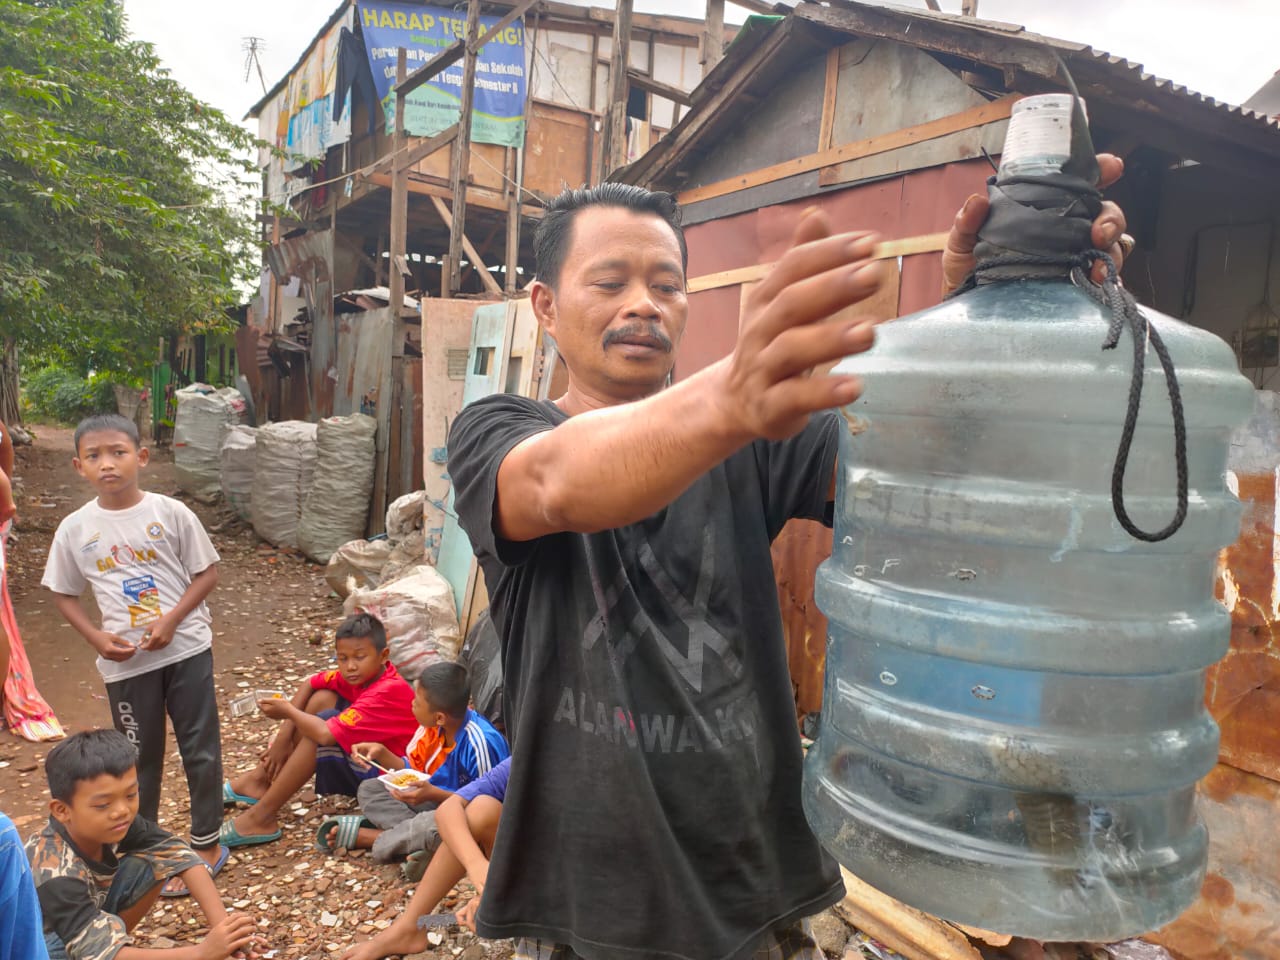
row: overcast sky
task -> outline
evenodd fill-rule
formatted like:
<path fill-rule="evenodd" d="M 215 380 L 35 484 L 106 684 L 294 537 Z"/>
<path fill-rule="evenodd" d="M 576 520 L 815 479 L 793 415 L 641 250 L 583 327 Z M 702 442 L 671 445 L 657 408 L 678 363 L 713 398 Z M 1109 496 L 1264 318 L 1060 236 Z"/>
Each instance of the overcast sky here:
<path fill-rule="evenodd" d="M 1036 33 L 1080 42 L 1145 65 L 1147 71 L 1230 103 L 1242 103 L 1280 68 L 1280 4 L 1271 0 L 980 0 L 979 13 L 985 18 L 1020 23 Z M 263 92 L 255 70 L 246 81 L 244 37 L 262 38 L 261 62 L 268 88 L 284 75 L 337 5 L 337 0 L 220 0 L 215 4 L 192 4 L 178 0 L 124 0 L 133 36 L 153 43 L 164 64 L 196 95 L 238 121 Z M 706 5 L 700 0 L 635 0 L 636 11 L 700 16 Z M 943 10 L 958 12 L 961 0 L 940 0 Z M 610 6 L 609 0 L 570 0 L 578 5 Z M 728 18 L 740 22 L 745 12 L 729 4 Z M 924 0 L 901 0 L 900 6 L 925 8 Z"/>

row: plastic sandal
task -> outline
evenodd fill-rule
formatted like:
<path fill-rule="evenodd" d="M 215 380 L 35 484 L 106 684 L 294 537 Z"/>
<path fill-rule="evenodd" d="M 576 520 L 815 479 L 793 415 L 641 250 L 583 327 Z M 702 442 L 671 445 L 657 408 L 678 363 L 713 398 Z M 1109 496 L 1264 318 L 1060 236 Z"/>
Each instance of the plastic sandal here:
<path fill-rule="evenodd" d="M 357 841 L 359 832 L 362 827 L 374 827 L 373 823 L 364 817 L 357 815 L 335 815 L 327 818 L 321 822 L 317 830 L 315 846 L 319 850 L 332 853 L 337 848 L 351 849 Z M 331 845 L 328 839 L 328 833 L 336 826 L 337 830 L 334 843 Z"/>

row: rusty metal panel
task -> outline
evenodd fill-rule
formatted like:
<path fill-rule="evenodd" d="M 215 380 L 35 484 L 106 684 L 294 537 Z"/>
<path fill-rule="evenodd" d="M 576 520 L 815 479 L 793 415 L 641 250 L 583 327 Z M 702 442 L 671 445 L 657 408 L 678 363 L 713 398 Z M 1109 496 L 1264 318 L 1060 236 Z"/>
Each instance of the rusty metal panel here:
<path fill-rule="evenodd" d="M 819 523 L 807 520 L 791 520 L 773 543 L 772 552 L 791 676 L 799 715 L 820 711 L 822 704 L 827 622 L 814 600 L 814 579 L 819 565 L 830 555 L 832 548 L 832 531 Z"/>
<path fill-rule="evenodd" d="M 1175 922 L 1147 937 L 1185 960 L 1280 960 L 1280 828 L 1280 783 L 1220 763 L 1199 786 L 1198 805 L 1210 835 L 1208 870 L 1199 900 Z"/>
<path fill-rule="evenodd" d="M 1218 594 L 1231 612 L 1231 645 L 1227 656 L 1207 673 L 1206 702 L 1221 730 L 1220 763 L 1199 786 L 1198 804 L 1210 835 L 1208 872 L 1198 901 L 1179 919 L 1151 938 L 1188 960 L 1280 960 L 1280 751 L 1280 643 L 1277 639 L 1277 622 L 1280 618 L 1280 541 L 1276 536 L 1277 494 L 1280 483 L 1280 395 L 1259 390 L 1252 419 L 1233 436 L 1227 477 L 1243 504 L 1240 538 L 1219 557 Z"/>
<path fill-rule="evenodd" d="M 1221 729 L 1221 761 L 1280 782 L 1280 623 L 1280 584 L 1277 580 L 1280 546 L 1276 531 L 1277 487 L 1280 483 L 1280 396 L 1270 391 L 1259 391 L 1252 420 L 1234 436 L 1228 464 L 1233 482 L 1244 507 L 1240 539 L 1223 553 L 1219 566 L 1219 594 L 1232 614 L 1231 647 L 1226 657 L 1208 672 L 1207 703 Z"/>

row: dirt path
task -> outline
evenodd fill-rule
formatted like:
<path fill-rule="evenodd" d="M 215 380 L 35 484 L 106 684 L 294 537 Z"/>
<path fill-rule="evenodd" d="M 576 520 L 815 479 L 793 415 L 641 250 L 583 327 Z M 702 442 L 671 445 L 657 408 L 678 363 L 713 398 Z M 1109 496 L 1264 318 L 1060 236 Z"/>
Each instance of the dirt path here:
<path fill-rule="evenodd" d="M 323 580 L 321 568 L 294 554 L 264 545 L 224 510 L 188 501 L 205 524 L 221 557 L 220 582 L 210 601 L 214 630 L 215 681 L 222 710 L 224 765 L 228 773 L 252 764 L 275 728 L 258 718 L 230 719 L 225 703 L 236 694 L 258 686 L 293 689 L 302 678 L 329 663 L 331 630 L 342 617 L 341 603 Z M 325 957 L 389 924 L 406 895 L 396 867 L 375 865 L 362 854 L 332 858 L 313 848 L 319 820 L 346 804 L 305 791 L 284 814 L 285 837 L 277 843 L 235 852 L 218 881 L 228 906 L 255 913 L 276 958 Z M 39 582 L 53 533 L 63 517 L 90 499 L 93 491 L 71 470 L 72 432 L 44 425 L 34 446 L 18 448 L 16 471 L 21 483 L 17 537 L 8 554 L 11 596 L 37 685 L 68 731 L 111 725 L 103 687 L 90 646 L 62 621 Z M 0 809 L 12 817 L 25 837 L 42 824 L 48 812 L 41 760 L 49 745 L 30 744 L 4 732 L 0 734 Z M 161 946 L 194 940 L 200 926 L 189 900 L 167 901 L 140 926 L 138 944 Z M 185 835 L 190 801 L 171 733 L 160 821 L 168 828 Z M 490 944 L 453 929 L 426 955 L 452 959 L 465 951 L 469 958 L 510 956 L 505 944 Z M 172 456 L 159 451 L 143 474 L 144 489 L 177 495 Z M 440 909 L 454 909 L 457 890 Z"/>

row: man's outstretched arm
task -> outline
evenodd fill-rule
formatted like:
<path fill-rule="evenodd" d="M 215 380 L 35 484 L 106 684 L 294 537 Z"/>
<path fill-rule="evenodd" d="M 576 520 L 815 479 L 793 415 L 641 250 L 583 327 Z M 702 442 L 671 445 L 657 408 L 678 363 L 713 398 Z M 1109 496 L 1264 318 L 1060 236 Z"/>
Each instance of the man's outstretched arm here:
<path fill-rule="evenodd" d="M 853 402 L 862 384 L 854 377 L 810 374 L 813 368 L 868 349 L 874 341 L 874 320 L 865 318 L 837 323 L 821 322 L 872 294 L 880 283 L 882 268 L 871 259 L 876 237 L 866 233 L 832 234 L 828 218 L 816 209 L 803 216 L 792 247 L 748 297 L 735 353 L 675 386 L 643 400 L 578 415 L 555 428 L 524 439 L 507 454 L 499 470 L 494 532 L 508 541 L 526 541 L 557 532 L 593 532 L 637 522 L 669 504 L 696 479 L 738 449 L 757 438 L 781 439 L 801 431 L 811 413 Z"/>

